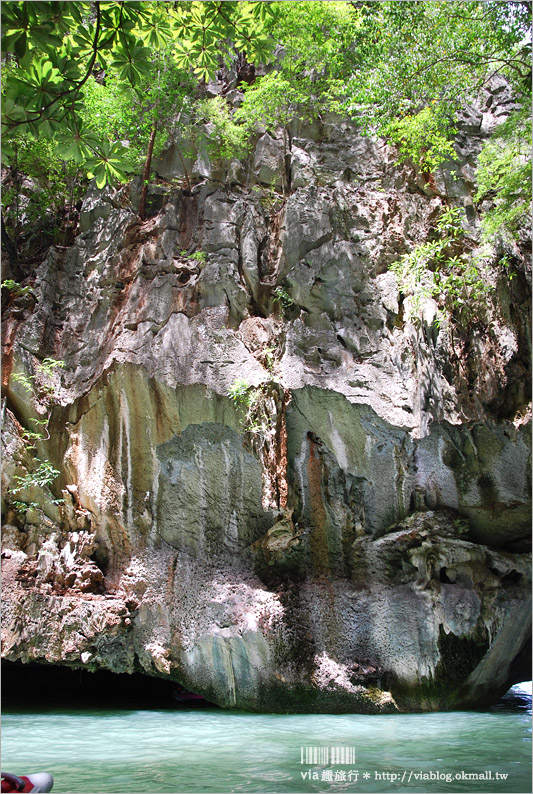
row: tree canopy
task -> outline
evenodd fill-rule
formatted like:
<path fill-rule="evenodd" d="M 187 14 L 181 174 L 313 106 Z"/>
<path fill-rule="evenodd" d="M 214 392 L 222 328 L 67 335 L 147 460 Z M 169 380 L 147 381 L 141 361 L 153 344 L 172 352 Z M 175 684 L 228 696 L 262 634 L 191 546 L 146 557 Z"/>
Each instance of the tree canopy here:
<path fill-rule="evenodd" d="M 188 2 L 183 4 L 146 2 L 100 2 L 7 2 L 2 4 L 2 49 L 4 57 L 12 54 L 15 62 L 6 72 L 3 84 L 4 95 L 3 112 L 4 158 L 14 155 L 10 141 L 20 132 L 36 139 L 40 137 L 55 138 L 61 156 L 86 163 L 101 187 L 108 182 L 128 179 L 128 154 L 120 142 L 107 139 L 87 121 L 86 83 L 100 73 L 131 88 L 141 88 L 144 95 L 155 79 L 163 96 L 160 80 L 162 52 L 170 57 L 178 68 L 204 80 L 211 76 L 229 44 L 243 51 L 251 61 L 267 58 L 271 48 L 264 31 L 264 21 L 269 11 L 269 4 L 255 2 Z"/>
<path fill-rule="evenodd" d="M 531 3 L 500 0 L 445 2 L 306 2 L 107 2 L 18 2 L 6 0 L 2 1 L 3 117 L 3 159 L 9 166 L 36 158 L 41 164 L 44 148 L 47 162 L 71 162 L 100 187 L 129 180 L 135 172 L 148 181 L 153 153 L 162 147 L 173 126 L 209 121 L 216 145 L 225 158 L 241 151 L 248 136 L 258 129 L 286 126 L 294 116 L 313 118 L 328 109 L 356 119 L 363 133 L 383 135 L 398 147 L 399 157 L 429 173 L 454 155 L 453 140 L 458 114 L 498 74 L 507 78 L 516 101 L 515 112 L 480 159 L 479 197 L 493 193 L 500 208 L 492 220 L 513 234 L 529 205 L 530 193 L 525 181 L 531 164 L 524 148 L 530 126 L 528 111 L 531 92 Z M 233 109 L 222 96 L 206 101 L 205 85 L 221 68 L 233 66 L 238 58 L 269 65 L 246 86 L 241 108 Z M 486 163 L 497 158 L 497 173 L 492 177 Z"/>

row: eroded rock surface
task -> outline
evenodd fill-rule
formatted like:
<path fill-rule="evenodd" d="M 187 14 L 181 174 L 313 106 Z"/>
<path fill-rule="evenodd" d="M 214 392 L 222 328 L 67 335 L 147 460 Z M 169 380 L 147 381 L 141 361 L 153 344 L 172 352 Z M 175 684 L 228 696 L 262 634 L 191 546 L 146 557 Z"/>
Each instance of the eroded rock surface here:
<path fill-rule="evenodd" d="M 34 301 L 12 304 L 5 313 L 4 597 L 3 654 L 10 660 L 37 661 L 170 677 L 223 706 L 266 711 L 360 711 L 429 710 L 489 703 L 526 674 L 529 622 L 530 442 L 528 417 L 529 303 L 524 251 L 514 250 L 515 279 L 498 281 L 496 291 L 468 328 L 433 322 L 437 305 L 428 300 L 419 323 L 410 322 L 389 264 L 434 232 L 434 221 L 447 203 L 466 208 L 468 247 L 479 246 L 478 217 L 472 200 L 474 157 L 511 99 L 501 94 L 498 112 L 492 100 L 466 116 L 457 139 L 457 162 L 446 164 L 432 182 L 396 161 L 395 152 L 381 141 L 358 137 L 355 126 L 332 117 L 291 132 L 288 175 L 282 139 L 263 134 L 249 163 L 212 163 L 203 151 L 192 164 L 192 195 L 162 182 L 152 189 L 153 216 L 141 224 L 135 213 L 135 190 L 89 194 L 82 209 L 79 235 L 68 250 L 52 248 L 37 272 Z M 50 412 L 49 438 L 34 452 L 60 470 L 52 491 L 32 486 L 12 495 L 14 478 L 35 466 L 21 433 Z M 46 389 L 30 395 L 11 373 L 31 374 L 46 356 L 66 362 L 50 378 L 55 404 L 47 406 Z M 257 400 L 251 421 L 228 395 L 229 387 L 241 380 Z M 170 148 L 157 167 L 161 177 L 177 178 L 182 167 Z M 289 179 L 290 193 L 273 201 L 271 189 Z M 232 189 L 215 181 L 232 173 Z"/>

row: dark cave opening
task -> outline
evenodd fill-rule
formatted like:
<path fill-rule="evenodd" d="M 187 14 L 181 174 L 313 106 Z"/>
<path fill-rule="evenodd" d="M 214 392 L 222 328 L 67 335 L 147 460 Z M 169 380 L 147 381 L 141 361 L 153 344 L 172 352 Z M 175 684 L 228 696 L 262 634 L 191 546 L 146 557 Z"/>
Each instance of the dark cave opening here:
<path fill-rule="evenodd" d="M 1 668 L 2 709 L 25 707 L 52 708 L 145 709 L 178 709 L 202 706 L 216 707 L 202 699 L 177 700 L 178 690 L 183 689 L 176 682 L 136 673 L 130 674 L 123 673 L 119 674 L 104 670 L 92 672 L 86 669 L 46 664 L 11 662 L 2 659 Z"/>

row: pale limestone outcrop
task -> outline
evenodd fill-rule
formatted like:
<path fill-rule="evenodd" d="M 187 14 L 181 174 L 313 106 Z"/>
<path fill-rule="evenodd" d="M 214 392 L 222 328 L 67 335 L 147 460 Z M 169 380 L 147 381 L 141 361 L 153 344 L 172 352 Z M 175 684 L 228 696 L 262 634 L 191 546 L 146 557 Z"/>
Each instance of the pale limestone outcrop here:
<path fill-rule="evenodd" d="M 495 120 L 493 102 L 465 117 L 457 142 L 458 161 L 446 166 L 431 185 L 407 167 L 397 167 L 393 150 L 377 140 L 358 137 L 354 125 L 332 118 L 290 132 L 290 193 L 282 203 L 252 184 L 277 181 L 288 141 L 263 135 L 249 164 L 240 164 L 244 182 L 230 187 L 215 183 L 224 169 L 200 152 L 191 195 L 161 183 L 152 190 L 153 216 L 142 224 L 135 215 L 135 191 L 90 192 L 82 209 L 79 233 L 69 250 L 52 249 L 38 270 L 35 303 L 6 311 L 5 498 L 4 653 L 9 660 L 34 660 L 171 677 L 223 706 L 276 711 L 378 711 L 435 709 L 486 703 L 523 675 L 528 633 L 528 568 L 524 540 L 529 534 L 529 425 L 527 421 L 528 314 L 527 283 L 517 254 L 515 280 L 500 280 L 476 327 L 435 326 L 435 301 L 427 301 L 420 324 L 408 321 L 389 263 L 429 235 L 445 200 L 466 207 L 468 246 L 480 244 L 470 173 L 483 136 Z M 32 417 L 48 415 L 50 439 L 36 446 L 60 471 L 52 495 L 34 487 L 15 496 L 34 507 L 16 511 L 9 492 L 15 475 L 33 466 L 20 436 Z M 49 410 L 43 391 L 33 400 L 9 372 L 31 372 L 46 355 L 65 361 L 65 369 L 53 375 L 56 404 Z M 257 389 L 256 427 L 247 429 L 227 390 L 239 379 Z M 160 176 L 179 176 L 180 161 L 169 150 L 157 168 Z"/>

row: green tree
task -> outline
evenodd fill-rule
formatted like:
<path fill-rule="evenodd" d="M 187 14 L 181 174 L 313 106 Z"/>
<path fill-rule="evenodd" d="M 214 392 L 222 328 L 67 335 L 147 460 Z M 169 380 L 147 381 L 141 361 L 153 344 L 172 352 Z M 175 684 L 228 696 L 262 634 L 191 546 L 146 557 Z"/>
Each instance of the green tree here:
<path fill-rule="evenodd" d="M 492 239 L 499 236 L 505 239 L 516 239 L 521 229 L 530 223 L 532 175 L 531 148 L 532 125 L 529 108 L 524 106 L 522 111 L 511 115 L 508 120 L 499 126 L 491 138 L 485 145 L 478 159 L 476 200 L 490 202 L 490 206 L 486 207 L 482 222 L 485 238 Z"/>
<path fill-rule="evenodd" d="M 20 239 L 33 238 L 33 248 L 37 240 L 39 247 L 47 246 L 52 242 L 59 243 L 68 241 L 69 229 L 74 222 L 75 207 L 87 186 L 83 173 L 74 161 L 67 161 L 56 154 L 54 142 L 44 138 L 36 140 L 20 132 L 12 141 L 13 152 L 9 169 L 3 180 L 2 191 L 2 239 L 7 246 L 12 274 L 18 274 L 18 252 Z"/>
<path fill-rule="evenodd" d="M 295 116 L 311 118 L 331 109 L 356 118 L 363 132 L 382 134 L 398 146 L 399 156 L 428 172 L 453 155 L 453 140 L 459 112 L 498 73 L 509 81 L 518 106 L 527 107 L 531 90 L 530 39 L 531 3 L 508 0 L 446 2 L 303 2 L 26 2 L 2 2 L 4 60 L 10 63 L 4 77 L 4 157 L 14 158 L 13 140 L 23 134 L 29 139 L 54 140 L 62 157 L 71 158 L 95 178 L 98 185 L 128 180 L 133 170 L 139 170 L 142 149 L 143 190 L 145 194 L 153 154 L 162 144 L 169 116 L 186 123 L 207 119 L 209 140 L 226 156 L 244 149 L 246 132 L 283 127 L 286 153 L 290 146 L 289 124 Z M 202 84 L 223 63 L 242 53 L 254 64 L 271 58 L 273 42 L 279 44 L 273 68 L 247 88 L 241 108 L 233 114 L 220 98 L 203 104 L 196 112 L 187 106 L 194 92 L 186 83 L 191 74 Z M 97 93 L 102 102 L 121 95 L 111 113 L 115 127 L 94 113 Z M 519 127 L 510 122 L 499 134 L 502 155 Z M 502 179 L 490 189 L 514 195 L 502 169 Z"/>
<path fill-rule="evenodd" d="M 447 207 L 441 214 L 436 223 L 437 239 L 414 246 L 413 250 L 391 264 L 389 268 L 395 274 L 400 292 L 409 299 L 407 315 L 415 322 L 420 322 L 425 299 L 432 298 L 449 317 L 464 324 L 480 313 L 481 306 L 493 288 L 487 276 L 487 267 L 491 259 L 490 252 L 482 251 L 475 254 L 467 250 L 463 243 L 464 231 L 462 227 L 463 213 L 455 207 Z"/>
<path fill-rule="evenodd" d="M 26 454 L 32 461 L 25 474 L 16 474 L 13 479 L 15 486 L 8 491 L 13 507 L 24 516 L 29 507 L 38 507 L 38 503 L 29 502 L 25 499 L 11 499 L 21 493 L 27 498 L 36 487 L 45 491 L 45 498 L 56 504 L 62 503 L 63 499 L 54 499 L 50 490 L 51 485 L 60 473 L 49 460 L 41 458 L 37 453 L 38 445 L 46 442 L 50 437 L 48 426 L 51 414 L 49 410 L 44 418 L 29 418 L 35 430 L 23 429 L 21 435 Z M 56 387 L 54 380 L 57 370 L 64 368 L 64 362 L 50 358 L 46 358 L 36 366 L 33 374 L 16 373 L 11 376 L 12 383 L 18 383 L 25 389 L 31 402 L 46 406 L 50 409 L 56 398 Z M 25 289 L 11 280 L 2 282 L 2 286 L 15 294 L 24 294 Z"/>
<path fill-rule="evenodd" d="M 361 16 L 350 3 L 342 2 L 302 2 L 273 3 L 273 12 L 266 24 L 270 37 L 280 45 L 279 55 L 274 69 L 245 89 L 244 101 L 235 114 L 235 119 L 252 132 L 263 129 L 271 132 L 280 127 L 283 131 L 284 153 L 286 158 L 291 145 L 289 126 L 294 119 L 311 119 L 333 107 L 333 101 L 337 99 L 345 78 L 355 66 L 357 61 L 353 43 L 362 35 Z"/>
<path fill-rule="evenodd" d="M 249 150 L 249 137 L 247 128 L 233 117 L 229 106 L 225 99 L 219 95 L 215 97 L 198 101 L 196 108 L 196 117 L 198 122 L 207 124 L 207 137 L 209 150 L 214 154 L 223 159 L 244 155 Z"/>
<path fill-rule="evenodd" d="M 531 197 L 530 160 L 523 150 L 527 139 L 531 90 L 531 3 L 510 0 L 478 2 L 368 2 L 364 1 L 347 3 L 277 2 L 268 23 L 270 34 L 282 46 L 275 69 L 247 89 L 238 115 L 244 123 L 255 128 L 287 126 L 294 116 L 311 117 L 331 109 L 356 120 L 362 133 L 382 135 L 398 147 L 399 161 L 408 161 L 425 172 L 433 172 L 442 162 L 455 157 L 453 142 L 460 114 L 498 74 L 508 80 L 516 103 L 515 112 L 480 156 L 480 193 L 491 193 L 495 207 L 487 213 L 485 224 L 488 234 L 517 228 L 529 210 Z M 499 175 L 490 173 L 492 157 Z"/>
<path fill-rule="evenodd" d="M 458 111 L 475 99 L 496 73 L 503 74 L 510 82 L 517 98 L 529 96 L 531 88 L 530 43 L 528 39 L 531 22 L 531 4 L 523 2 L 409 2 L 387 2 L 373 4 L 367 15 L 366 29 L 369 40 L 361 68 L 351 74 L 346 82 L 342 107 L 359 117 L 362 126 L 384 134 L 391 123 L 409 116 L 415 124 L 420 124 L 419 114 L 426 109 L 429 138 L 435 134 L 435 124 L 442 131 L 452 127 Z M 415 159 L 421 147 L 418 142 L 412 149 Z M 362 10 L 369 4 L 356 3 Z"/>
<path fill-rule="evenodd" d="M 2 56 L 15 64 L 5 77 L 2 126 L 4 138 L 3 154 L 8 163 L 13 154 L 12 140 L 20 131 L 35 139 L 44 137 L 55 140 L 62 155 L 85 165 L 99 186 L 129 179 L 130 159 L 123 143 L 110 139 L 101 140 L 84 118 L 85 87 L 91 77 L 103 72 L 106 78 L 114 76 L 135 88 L 150 80 L 161 86 L 161 53 L 169 51 L 179 69 L 190 70 L 201 80 L 207 80 L 218 66 L 221 53 L 234 49 L 243 50 L 251 61 L 268 58 L 271 45 L 263 27 L 270 12 L 270 4 L 255 2 L 188 2 L 184 4 L 144 2 L 14 2 L 7 0 L 2 5 Z M 147 161 L 151 159 L 158 124 L 153 120 L 161 108 L 162 90 L 153 103 L 152 127 L 148 143 Z"/>
<path fill-rule="evenodd" d="M 191 74 L 178 67 L 171 57 L 170 47 L 166 47 L 155 51 L 152 57 L 152 67 L 150 77 L 142 80 L 127 93 L 133 93 L 134 100 L 132 104 L 133 112 L 128 137 L 133 133 L 134 140 L 144 145 L 145 151 L 142 172 L 142 183 L 139 207 L 139 217 L 144 220 L 146 212 L 146 200 L 153 156 L 159 154 L 168 137 L 172 123 L 168 121 L 173 119 L 179 122 L 183 113 L 190 106 L 190 96 L 194 90 L 194 82 Z"/>

